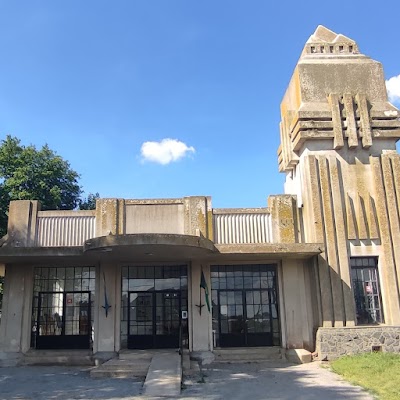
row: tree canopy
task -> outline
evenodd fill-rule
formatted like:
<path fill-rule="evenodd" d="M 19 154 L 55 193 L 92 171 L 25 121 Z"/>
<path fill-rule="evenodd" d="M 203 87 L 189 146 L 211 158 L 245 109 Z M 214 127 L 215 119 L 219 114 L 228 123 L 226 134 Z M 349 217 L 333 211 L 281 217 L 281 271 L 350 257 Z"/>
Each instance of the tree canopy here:
<path fill-rule="evenodd" d="M 82 205 L 83 209 L 89 209 L 95 205 L 96 195 L 89 194 L 88 199 L 81 199 L 82 189 L 78 182 L 79 174 L 71 168 L 70 164 L 46 145 L 38 150 L 34 145 L 24 146 L 18 138 L 9 135 L 0 143 L 0 234 L 4 235 L 6 231 L 8 205 L 11 200 L 26 200 L 33 199 L 41 201 L 41 210 L 56 210 L 75 209 Z"/>

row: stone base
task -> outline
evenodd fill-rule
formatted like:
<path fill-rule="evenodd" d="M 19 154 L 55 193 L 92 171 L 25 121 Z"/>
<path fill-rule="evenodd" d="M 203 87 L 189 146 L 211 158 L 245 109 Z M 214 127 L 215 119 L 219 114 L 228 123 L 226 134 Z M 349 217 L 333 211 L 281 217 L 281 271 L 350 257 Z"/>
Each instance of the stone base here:
<path fill-rule="evenodd" d="M 23 362 L 24 357 L 22 353 L 10 352 L 8 352 L 0 351 L 0 367 L 13 367 L 21 365 Z"/>
<path fill-rule="evenodd" d="M 99 365 L 103 364 L 105 362 L 118 357 L 118 353 L 116 352 L 98 352 L 93 355 L 94 362 L 96 366 Z"/>
<path fill-rule="evenodd" d="M 193 360 L 198 361 L 200 365 L 204 365 L 211 364 L 215 359 L 215 358 L 214 354 L 210 351 L 195 351 L 190 354 L 190 358 Z"/>
<path fill-rule="evenodd" d="M 308 363 L 312 361 L 312 354 L 308 351 L 304 349 L 288 349 L 285 354 L 287 361 L 300 364 L 304 363 Z"/>
<path fill-rule="evenodd" d="M 319 360 L 332 360 L 341 356 L 367 352 L 378 351 L 400 353 L 400 326 L 359 326 L 357 327 L 331 328 L 319 328 L 317 332 L 316 343 L 316 350 Z"/>

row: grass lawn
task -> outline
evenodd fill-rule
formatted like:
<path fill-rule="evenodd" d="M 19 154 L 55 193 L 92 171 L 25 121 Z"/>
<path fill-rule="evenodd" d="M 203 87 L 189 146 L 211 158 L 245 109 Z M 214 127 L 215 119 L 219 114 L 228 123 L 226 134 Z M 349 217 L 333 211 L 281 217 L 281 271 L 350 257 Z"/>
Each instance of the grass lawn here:
<path fill-rule="evenodd" d="M 385 353 L 377 352 L 356 355 L 352 356 L 347 356 L 331 362 L 331 366 L 333 371 L 341 375 L 345 379 L 350 382 L 361 386 L 367 389 L 381 400 L 400 400 L 400 354 Z"/>

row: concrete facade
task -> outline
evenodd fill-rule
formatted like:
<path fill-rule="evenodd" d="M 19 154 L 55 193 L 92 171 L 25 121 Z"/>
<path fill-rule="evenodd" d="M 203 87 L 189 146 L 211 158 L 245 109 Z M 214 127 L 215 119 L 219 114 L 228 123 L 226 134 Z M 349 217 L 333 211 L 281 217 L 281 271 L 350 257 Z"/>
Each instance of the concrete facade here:
<path fill-rule="evenodd" d="M 215 308 L 215 299 L 226 290 L 238 290 L 238 286 L 214 290 L 216 267 L 230 266 L 233 276 L 237 268 L 245 282 L 247 271 L 262 271 L 260 265 L 277 274 L 272 289 L 260 307 L 276 302 L 277 311 L 270 308 L 254 332 L 277 312 L 274 343 L 286 349 L 316 350 L 331 358 L 335 347 L 341 355 L 340 346 L 332 345 L 327 352 L 324 338 L 329 329 L 329 339 L 365 322 L 359 308 L 375 323 L 359 336 L 365 345 L 357 346 L 358 351 L 371 351 L 372 344 L 366 338 L 374 329 L 395 331 L 400 322 L 400 252 L 395 244 L 400 238 L 400 158 L 396 151 L 396 142 L 400 136 L 399 111 L 388 102 L 381 64 L 361 54 L 355 41 L 320 26 L 307 42 L 281 104 L 281 145 L 278 152 L 279 169 L 286 174 L 285 194 L 268 197 L 268 207 L 257 209 L 213 209 L 210 196 L 198 196 L 170 199 L 135 200 L 129 199 L 99 199 L 94 211 L 40 211 L 40 204 L 34 200 L 15 201 L 10 204 L 8 234 L 0 248 L 0 261 L 5 267 L 5 287 L 0 335 L 0 364 L 18 363 L 32 347 L 31 335 L 35 328 L 33 318 L 34 268 L 93 267 L 96 273 L 92 317 L 91 351 L 96 355 L 115 354 L 124 348 L 121 331 L 124 323 L 122 267 L 187 266 L 188 348 L 194 352 L 213 352 L 222 324 L 204 305 L 206 291 L 200 286 L 203 274 Z M 387 351 L 399 351 L 399 337 L 391 335 L 394 343 Z M 222 291 L 215 297 L 216 290 Z"/>

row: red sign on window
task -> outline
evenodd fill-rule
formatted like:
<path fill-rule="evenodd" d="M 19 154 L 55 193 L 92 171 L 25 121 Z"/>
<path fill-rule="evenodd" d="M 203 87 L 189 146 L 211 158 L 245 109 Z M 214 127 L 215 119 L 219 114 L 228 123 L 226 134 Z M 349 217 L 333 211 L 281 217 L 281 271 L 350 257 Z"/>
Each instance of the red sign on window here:
<path fill-rule="evenodd" d="M 366 284 L 365 286 L 365 290 L 367 294 L 371 294 L 373 293 L 372 286 L 370 284 Z"/>

